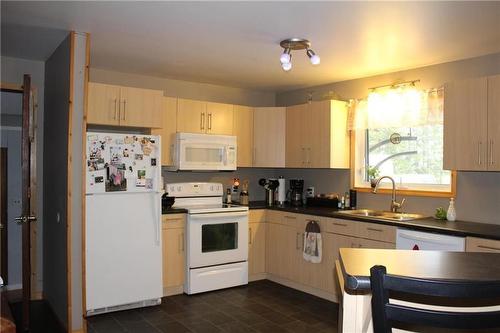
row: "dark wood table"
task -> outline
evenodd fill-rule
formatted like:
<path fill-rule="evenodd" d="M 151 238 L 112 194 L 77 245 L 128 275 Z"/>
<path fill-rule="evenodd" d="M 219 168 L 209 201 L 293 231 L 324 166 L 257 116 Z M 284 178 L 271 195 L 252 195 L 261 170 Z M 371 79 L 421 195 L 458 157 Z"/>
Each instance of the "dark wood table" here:
<path fill-rule="evenodd" d="M 373 249 L 340 248 L 340 263 L 345 283 L 344 287 L 347 291 L 360 292 L 370 292 L 370 268 L 375 265 L 382 265 L 386 267 L 388 274 L 431 279 L 448 280 L 481 280 L 485 281 L 500 280 L 500 253 L 492 253 L 452 252 Z"/>

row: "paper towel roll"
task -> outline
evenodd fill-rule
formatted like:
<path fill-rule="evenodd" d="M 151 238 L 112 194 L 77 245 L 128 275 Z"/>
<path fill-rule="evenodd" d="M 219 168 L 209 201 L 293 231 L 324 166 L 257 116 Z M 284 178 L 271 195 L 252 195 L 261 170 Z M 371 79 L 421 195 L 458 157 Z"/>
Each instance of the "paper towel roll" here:
<path fill-rule="evenodd" d="M 278 180 L 279 184 L 278 191 L 278 202 L 279 204 L 283 204 L 285 202 L 286 198 L 286 190 L 285 179 L 282 177 L 281 176 Z"/>

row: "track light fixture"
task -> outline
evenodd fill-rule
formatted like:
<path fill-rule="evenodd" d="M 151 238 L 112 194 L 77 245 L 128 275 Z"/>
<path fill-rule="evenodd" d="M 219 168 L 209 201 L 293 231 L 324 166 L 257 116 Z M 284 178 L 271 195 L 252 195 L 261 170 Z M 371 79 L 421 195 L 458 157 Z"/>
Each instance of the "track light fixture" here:
<path fill-rule="evenodd" d="M 311 44 L 308 40 L 304 39 L 296 38 L 289 38 L 291 39 L 286 39 L 280 42 L 280 45 L 284 50 L 280 57 L 281 66 L 284 71 L 290 71 L 292 67 L 291 58 L 291 50 L 306 50 L 306 53 L 312 65 L 316 65 L 320 64 L 320 57 L 310 48 Z"/>

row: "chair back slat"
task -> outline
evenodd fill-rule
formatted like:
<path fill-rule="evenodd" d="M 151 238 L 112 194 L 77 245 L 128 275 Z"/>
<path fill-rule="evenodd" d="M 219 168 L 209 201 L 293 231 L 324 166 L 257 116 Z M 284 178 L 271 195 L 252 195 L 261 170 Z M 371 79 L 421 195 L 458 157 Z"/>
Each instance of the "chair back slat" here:
<path fill-rule="evenodd" d="M 421 295 L 455 298 L 500 298 L 500 281 L 465 281 L 443 280 L 433 280 L 385 275 L 383 281 L 384 288 L 391 291 L 402 292 Z"/>
<path fill-rule="evenodd" d="M 387 304 L 386 311 L 387 320 L 391 321 L 408 323 L 417 325 L 443 328 L 466 329 L 486 329 L 495 328 L 499 326 L 500 311 L 482 312 L 465 312 L 443 311 L 438 311 L 422 309 L 395 304 Z"/>
<path fill-rule="evenodd" d="M 432 296 L 433 301 L 440 297 L 443 301 L 451 299 L 463 299 L 469 301 L 489 299 L 496 303 L 491 305 L 500 305 L 500 281 L 452 281 L 424 279 L 387 275 L 385 266 L 373 266 L 370 271 L 370 279 L 372 291 L 372 313 L 374 333 L 385 333 L 392 332 L 392 327 L 398 323 L 404 323 L 427 327 L 471 329 L 483 329 L 500 328 L 500 311 L 479 312 L 448 311 L 421 309 L 399 304 L 389 303 L 389 297 L 397 299 L 397 293 L 407 294 L 418 296 Z"/>

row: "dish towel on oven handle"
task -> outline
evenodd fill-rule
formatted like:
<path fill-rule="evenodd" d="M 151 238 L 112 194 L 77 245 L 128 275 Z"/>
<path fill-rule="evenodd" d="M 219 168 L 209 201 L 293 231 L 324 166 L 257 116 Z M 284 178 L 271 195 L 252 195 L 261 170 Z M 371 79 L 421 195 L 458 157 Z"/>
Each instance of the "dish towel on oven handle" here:
<path fill-rule="evenodd" d="M 322 257 L 322 239 L 320 227 L 318 223 L 314 220 L 310 220 L 306 226 L 306 230 L 304 234 L 304 239 L 303 258 L 307 261 L 313 263 L 321 263 Z"/>

